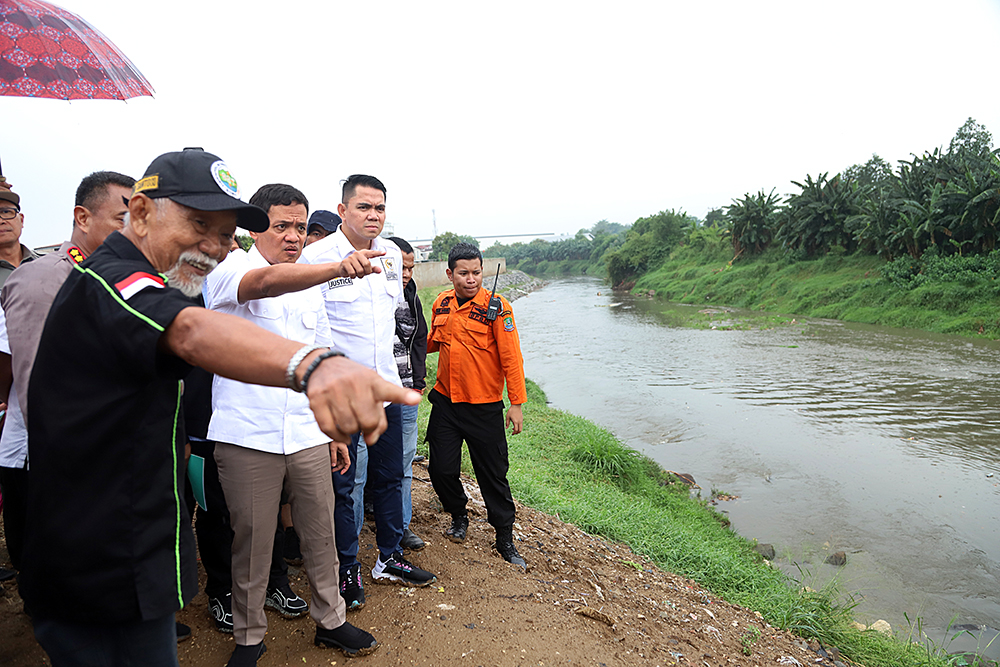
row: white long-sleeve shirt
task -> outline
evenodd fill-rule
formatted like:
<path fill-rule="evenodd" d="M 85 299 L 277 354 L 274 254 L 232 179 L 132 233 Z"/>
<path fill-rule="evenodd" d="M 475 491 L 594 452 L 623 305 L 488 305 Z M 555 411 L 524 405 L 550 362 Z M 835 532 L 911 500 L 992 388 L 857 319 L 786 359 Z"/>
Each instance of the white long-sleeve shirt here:
<path fill-rule="evenodd" d="M 382 268 L 382 273 L 374 273 L 359 279 L 339 278 L 328 281 L 320 286 L 330 326 L 334 347 L 352 360 L 376 371 L 384 379 L 402 387 L 393 350 L 395 334 L 395 310 L 403 300 L 401 250 L 390 241 L 378 237 L 373 239 L 371 249 L 387 251 L 385 255 L 371 260 Z M 301 261 L 314 264 L 341 260 L 356 251 L 342 231 L 338 231 L 306 247 Z"/>
<path fill-rule="evenodd" d="M 213 382 L 212 415 L 207 436 L 209 440 L 237 445 L 265 452 L 287 455 L 329 442 L 330 438 L 319 429 L 305 395 L 286 388 L 267 387 L 243 383 L 216 375 Z M 254 245 L 249 252 L 233 251 L 206 279 L 206 307 L 219 312 L 237 315 L 275 334 L 309 345 L 331 345 L 330 330 L 319 287 L 274 297 L 252 300 L 241 304 L 238 300 L 239 283 L 248 271 L 269 265 Z"/>

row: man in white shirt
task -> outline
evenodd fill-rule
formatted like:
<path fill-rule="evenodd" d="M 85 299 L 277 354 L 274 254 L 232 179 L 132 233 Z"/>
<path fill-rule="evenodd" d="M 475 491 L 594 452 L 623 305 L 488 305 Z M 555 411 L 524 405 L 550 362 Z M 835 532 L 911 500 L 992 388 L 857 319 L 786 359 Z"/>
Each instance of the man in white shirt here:
<path fill-rule="evenodd" d="M 312 595 L 311 613 L 317 625 L 315 645 L 339 648 L 349 656 L 369 653 L 378 646 L 372 635 L 345 622 L 345 605 L 339 594 L 337 552 L 329 546 L 335 542 L 334 495 L 330 471 L 343 472 L 348 463 L 347 444 L 332 442 L 318 427 L 305 396 L 288 389 L 256 386 L 216 376 L 213 385 L 213 411 L 207 438 L 216 442 L 215 457 L 234 532 L 232 562 L 232 610 L 236 645 L 229 667 L 254 665 L 261 654 L 267 625 L 264 610 L 272 549 L 282 488 L 286 489 L 300 539 Z M 262 187 L 249 201 L 267 211 L 271 226 L 264 232 L 252 233 L 255 243 L 248 253 L 232 252 L 206 280 L 206 306 L 215 311 L 237 315 L 275 333 L 309 345 L 327 346 L 331 344 L 329 324 L 318 286 L 292 292 L 268 287 L 273 266 L 296 263 L 304 246 L 308 205 L 305 195 L 288 185 L 270 184 Z M 301 267 L 305 272 L 319 267 Z"/>
<path fill-rule="evenodd" d="M 303 260 L 310 263 L 341 261 L 355 253 L 367 251 L 385 251 L 372 262 L 382 270 L 360 278 L 330 280 L 321 287 L 335 347 L 353 360 L 374 369 L 384 379 L 402 387 L 394 354 L 395 312 L 402 299 L 402 256 L 396 245 L 379 237 L 385 222 L 385 187 L 376 177 L 354 174 L 345 181 L 338 210 L 342 223 L 336 232 L 308 246 L 303 254 Z M 403 449 L 400 405 L 388 404 L 385 409 L 388 427 L 375 446 L 368 450 L 367 483 L 375 511 L 376 534 L 379 556 L 372 573 L 373 580 L 412 586 L 425 586 L 437 580 L 434 575 L 411 564 L 403 556 L 400 544 L 403 533 L 402 489 Z M 351 466 L 344 475 L 335 475 L 337 540 L 341 572 L 341 593 L 349 609 L 361 609 L 365 600 L 357 556 L 359 526 L 354 505 L 361 501 L 354 490 L 360 434 L 354 434 L 350 448 Z"/>

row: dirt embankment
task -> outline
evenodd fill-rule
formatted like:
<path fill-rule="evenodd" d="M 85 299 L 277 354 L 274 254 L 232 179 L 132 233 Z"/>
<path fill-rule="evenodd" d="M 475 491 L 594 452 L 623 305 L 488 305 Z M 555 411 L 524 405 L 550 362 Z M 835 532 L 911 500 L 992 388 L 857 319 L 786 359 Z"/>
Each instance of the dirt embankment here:
<path fill-rule="evenodd" d="M 414 513 L 412 528 L 429 543 L 425 550 L 409 555 L 413 562 L 437 574 L 437 584 L 421 589 L 374 585 L 365 574 L 367 604 L 363 610 L 349 614 L 349 621 L 372 632 L 381 644 L 376 653 L 350 664 L 489 667 L 567 665 L 619 666 L 694 665 L 701 667 L 830 664 L 788 633 L 771 628 L 755 613 L 719 600 L 693 582 L 661 571 L 626 547 L 587 534 L 557 518 L 519 505 L 515 531 L 519 549 L 530 565 L 527 574 L 507 564 L 491 550 L 493 535 L 474 481 L 464 479 L 472 500 L 470 536 L 462 546 L 451 543 L 441 535 L 451 517 L 440 513 L 424 466 L 414 466 Z M 268 651 L 259 663 L 261 667 L 345 665 L 342 653 L 313 647 L 314 624 L 307 618 L 287 620 L 269 612 Z M 207 613 L 207 597 L 201 592 L 177 617 L 192 628 L 192 638 L 178 645 L 181 664 L 196 667 L 223 667 L 233 649 L 232 637 L 218 633 Z M 50 664 L 35 641 L 12 582 L 6 582 L 0 598 L 0 665 L 23 667 Z M 366 526 L 362 533 L 360 559 L 370 569 L 376 556 L 372 531 Z M 292 587 L 308 599 L 306 572 L 291 567 Z"/>

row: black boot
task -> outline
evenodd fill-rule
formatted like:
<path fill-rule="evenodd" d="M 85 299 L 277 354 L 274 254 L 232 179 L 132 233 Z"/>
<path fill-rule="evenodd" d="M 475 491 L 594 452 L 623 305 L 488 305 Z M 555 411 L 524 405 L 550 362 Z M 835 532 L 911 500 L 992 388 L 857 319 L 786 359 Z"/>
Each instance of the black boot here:
<path fill-rule="evenodd" d="M 512 527 L 496 528 L 496 541 L 493 547 L 507 562 L 519 567 L 526 572 L 527 568 L 526 562 L 519 554 L 513 542 Z"/>
<path fill-rule="evenodd" d="M 424 549 L 426 545 L 424 541 L 411 530 L 407 527 L 403 532 L 403 536 L 400 542 L 400 546 L 404 549 L 411 551 L 418 551 Z"/>
<path fill-rule="evenodd" d="M 444 535 L 451 541 L 457 543 L 461 543 L 465 540 L 469 523 L 468 517 L 465 513 L 460 515 L 456 514 L 452 516 L 451 527 L 445 531 Z"/>

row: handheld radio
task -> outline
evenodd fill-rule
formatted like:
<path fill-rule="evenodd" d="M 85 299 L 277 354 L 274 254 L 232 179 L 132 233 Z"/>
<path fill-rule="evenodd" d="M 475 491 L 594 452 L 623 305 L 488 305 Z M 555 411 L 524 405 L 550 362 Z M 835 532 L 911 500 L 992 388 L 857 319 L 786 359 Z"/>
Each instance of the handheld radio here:
<path fill-rule="evenodd" d="M 501 306 L 501 300 L 496 295 L 496 290 L 500 269 L 499 263 L 498 263 L 496 276 L 486 316 L 487 321 L 495 321 L 499 313 Z"/>

